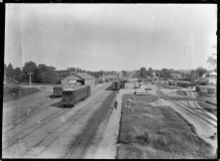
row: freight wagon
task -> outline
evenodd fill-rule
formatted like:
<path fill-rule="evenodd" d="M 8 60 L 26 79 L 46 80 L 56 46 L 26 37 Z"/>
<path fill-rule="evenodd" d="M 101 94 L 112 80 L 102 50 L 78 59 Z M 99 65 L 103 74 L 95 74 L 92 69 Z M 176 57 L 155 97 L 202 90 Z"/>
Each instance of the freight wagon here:
<path fill-rule="evenodd" d="M 119 90 L 121 86 L 121 82 L 119 81 L 114 81 L 113 84 L 113 90 Z"/>
<path fill-rule="evenodd" d="M 82 87 L 75 89 L 64 89 L 62 93 L 62 100 L 63 106 L 72 106 L 74 107 L 77 102 L 86 98 L 91 94 L 91 87 L 89 86 L 82 86 Z"/>
<path fill-rule="evenodd" d="M 53 96 L 56 97 L 61 97 L 62 95 L 62 87 L 60 86 L 58 87 L 54 87 L 53 90 Z"/>

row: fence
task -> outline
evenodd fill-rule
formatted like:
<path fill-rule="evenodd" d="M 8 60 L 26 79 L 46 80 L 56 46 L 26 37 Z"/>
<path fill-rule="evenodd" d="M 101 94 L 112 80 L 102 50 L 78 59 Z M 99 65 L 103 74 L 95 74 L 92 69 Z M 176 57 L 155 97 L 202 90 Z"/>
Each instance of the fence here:
<path fill-rule="evenodd" d="M 36 88 L 22 88 L 16 87 L 14 88 L 4 88 L 4 93 L 3 98 L 4 100 L 8 100 L 20 97 L 34 93 L 40 90 Z"/>

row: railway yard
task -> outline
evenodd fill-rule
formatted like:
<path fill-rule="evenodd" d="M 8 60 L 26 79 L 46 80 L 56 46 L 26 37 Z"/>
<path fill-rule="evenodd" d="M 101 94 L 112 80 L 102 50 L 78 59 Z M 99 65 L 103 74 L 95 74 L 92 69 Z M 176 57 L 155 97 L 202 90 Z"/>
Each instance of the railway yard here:
<path fill-rule="evenodd" d="M 186 124 L 183 125 L 191 128 L 191 132 L 187 132 L 195 138 L 199 140 L 201 145 L 206 145 L 209 150 L 208 156 L 197 156 L 194 158 L 215 158 L 217 149 L 217 139 L 212 139 L 213 134 L 217 132 L 217 115 L 208 111 L 199 105 L 199 102 L 203 102 L 209 98 L 202 99 L 196 96 L 196 92 L 191 88 L 181 88 L 188 95 L 182 96 L 177 94 L 178 89 L 158 88 L 158 84 L 142 83 L 140 88 L 136 89 L 137 95 L 134 95 L 134 83 L 125 83 L 125 87 L 118 92 L 111 89 L 112 82 L 94 85 L 91 89 L 91 95 L 84 100 L 80 101 L 73 107 L 62 107 L 62 97 L 51 98 L 49 97 L 53 92 L 52 86 L 46 86 L 36 93 L 14 100 L 3 102 L 2 148 L 2 158 L 65 158 L 104 159 L 115 159 L 150 158 L 154 158 L 147 154 L 141 154 L 139 158 L 136 154 L 129 157 L 126 153 L 126 149 L 122 149 L 127 145 L 120 141 L 123 131 L 121 130 L 125 125 L 121 123 L 121 119 L 128 116 L 124 110 L 128 110 L 124 97 L 128 95 L 131 98 L 142 98 L 150 96 L 157 98 L 149 103 L 152 108 L 167 106 L 171 108 L 168 109 L 174 111 L 180 119 Z M 164 158 L 179 158 L 175 155 L 170 155 L 166 154 Z M 113 107 L 116 99 L 118 103 L 117 108 Z M 137 110 L 130 105 L 130 112 Z M 178 126 L 176 130 L 181 130 L 181 127 Z M 211 105 L 216 109 L 218 105 Z M 185 158 L 192 158 L 197 154 Z M 148 118 L 153 117 L 149 114 Z M 151 143 L 147 142 L 145 146 Z"/>

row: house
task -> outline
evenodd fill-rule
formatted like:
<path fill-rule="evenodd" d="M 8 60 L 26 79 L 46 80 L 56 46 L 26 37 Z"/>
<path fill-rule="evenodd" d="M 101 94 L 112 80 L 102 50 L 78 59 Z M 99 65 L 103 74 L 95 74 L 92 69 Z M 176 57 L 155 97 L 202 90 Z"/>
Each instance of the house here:
<path fill-rule="evenodd" d="M 217 73 L 213 71 L 205 73 L 202 77 L 202 81 L 206 83 L 205 84 L 209 85 L 213 84 L 211 85 L 216 85 L 217 81 Z"/>
<path fill-rule="evenodd" d="M 73 85 L 77 83 L 81 83 L 81 85 L 87 85 L 94 86 L 96 81 L 96 78 L 86 73 L 79 73 L 71 72 L 69 76 L 65 78 L 61 81 L 62 86 L 71 85 Z"/>
<path fill-rule="evenodd" d="M 107 74 L 109 75 L 103 75 L 98 78 L 101 79 L 102 82 L 108 81 L 112 80 L 112 81 L 118 78 L 118 75 L 113 75 Z"/>
<path fill-rule="evenodd" d="M 181 75 L 177 73 L 171 73 L 170 76 L 171 74 L 172 78 L 177 79 L 181 78 Z"/>

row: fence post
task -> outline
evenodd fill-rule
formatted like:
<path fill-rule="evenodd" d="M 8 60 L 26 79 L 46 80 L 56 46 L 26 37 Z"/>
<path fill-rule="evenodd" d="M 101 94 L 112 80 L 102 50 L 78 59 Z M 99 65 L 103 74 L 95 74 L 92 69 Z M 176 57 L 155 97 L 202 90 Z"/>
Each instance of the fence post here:
<path fill-rule="evenodd" d="M 14 96 L 14 91 L 13 93 L 13 98 Z"/>

